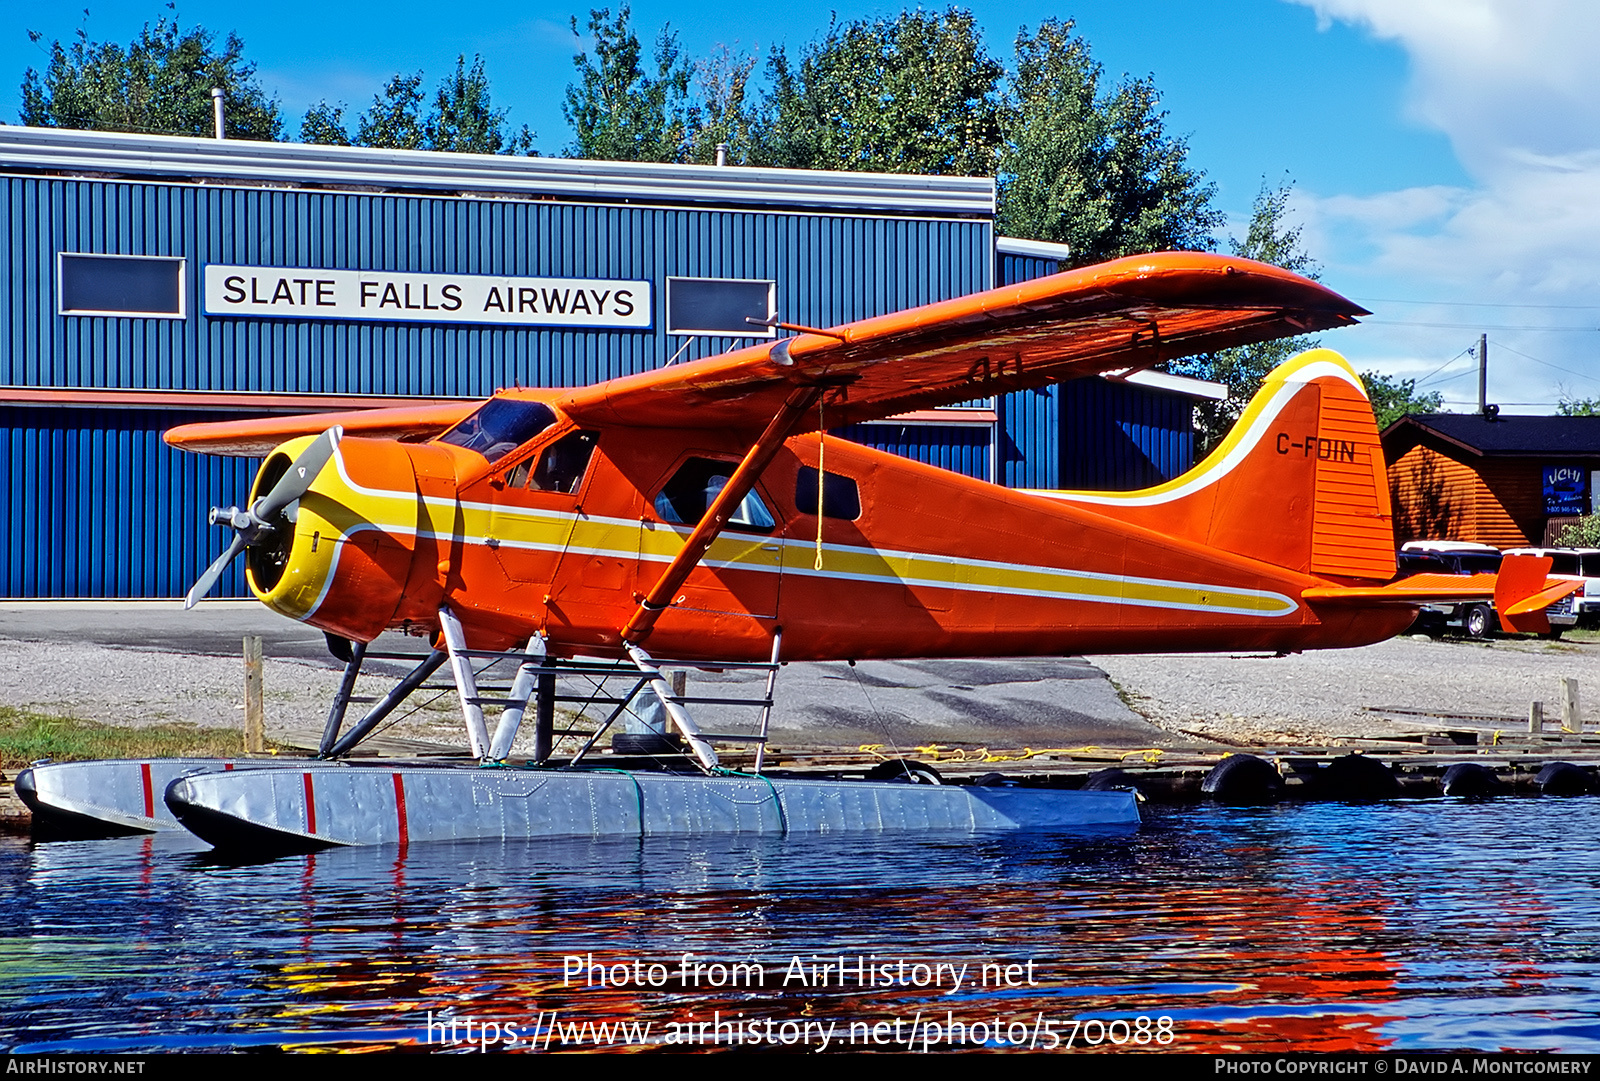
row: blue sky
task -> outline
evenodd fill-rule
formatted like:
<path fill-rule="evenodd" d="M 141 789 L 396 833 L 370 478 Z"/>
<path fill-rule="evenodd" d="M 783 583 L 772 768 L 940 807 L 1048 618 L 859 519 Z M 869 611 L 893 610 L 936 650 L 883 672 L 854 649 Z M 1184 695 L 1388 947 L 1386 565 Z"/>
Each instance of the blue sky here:
<path fill-rule="evenodd" d="M 1367 325 L 1325 336 L 1358 366 L 1418 378 L 1460 403 L 1475 396 L 1475 367 L 1460 354 L 1484 331 L 1490 335 L 1490 396 L 1513 412 L 1545 412 L 1558 396 L 1600 397 L 1600 124 L 1600 5 L 1572 0 L 1093 0 L 1068 9 L 1023 0 L 968 4 L 996 57 L 1008 62 L 1016 32 L 1049 17 L 1072 18 L 1109 75 L 1151 76 L 1164 96 L 1170 131 L 1189 137 L 1192 163 L 1218 185 L 1218 204 L 1240 229 L 1263 179 L 1295 181 L 1293 214 L 1329 285 L 1375 310 Z M 396 0 L 379 7 L 293 1 L 250 6 L 190 0 L 177 7 L 182 23 L 241 35 L 264 88 L 278 97 L 294 131 L 306 106 L 324 97 L 360 112 L 391 73 L 422 70 L 429 87 L 462 55 L 482 54 L 497 104 L 536 130 L 541 151 L 557 154 L 569 138 L 561 108 L 577 42 L 568 25 L 588 8 L 467 0 L 445 5 Z M 745 53 L 784 43 L 792 53 L 827 29 L 830 8 L 786 9 L 713 0 L 691 6 L 639 0 L 632 21 L 643 40 L 669 22 L 691 58 L 722 44 Z M 82 26 L 93 39 L 125 42 L 168 9 L 159 3 L 113 0 L 66 3 L 44 0 L 0 22 L 0 118 L 15 120 L 22 71 L 48 62 L 26 31 L 66 41 Z M 835 8 L 841 21 L 896 15 L 901 5 L 841 2 Z"/>

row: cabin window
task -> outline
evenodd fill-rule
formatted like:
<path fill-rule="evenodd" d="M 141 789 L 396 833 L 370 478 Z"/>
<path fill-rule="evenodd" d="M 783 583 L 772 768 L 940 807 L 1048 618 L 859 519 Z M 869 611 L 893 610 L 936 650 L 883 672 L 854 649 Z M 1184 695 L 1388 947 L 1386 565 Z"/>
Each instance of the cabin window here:
<path fill-rule="evenodd" d="M 130 316 L 180 319 L 185 318 L 184 259 L 168 257 L 143 257 L 74 253 L 58 253 L 59 312 L 64 315 Z"/>
<path fill-rule="evenodd" d="M 439 442 L 455 445 L 481 454 L 491 463 L 497 461 L 555 423 L 556 417 L 552 410 L 541 403 L 504 398 L 493 398 L 439 438 Z"/>
<path fill-rule="evenodd" d="M 677 335 L 711 335 L 741 337 L 774 337 L 775 327 L 758 325 L 771 319 L 776 309 L 776 283 L 770 280 L 747 279 L 667 278 L 667 333 Z"/>
<path fill-rule="evenodd" d="M 699 458 L 691 458 L 681 466 L 654 500 L 655 509 L 664 521 L 677 524 L 697 525 L 704 516 L 710 504 L 727 484 L 736 467 L 736 463 Z M 751 532 L 771 532 L 776 526 L 775 519 L 753 488 L 729 519 L 728 527 Z"/>
<path fill-rule="evenodd" d="M 853 521 L 861 516 L 861 508 L 859 489 L 856 481 L 849 477 L 827 472 L 822 483 L 821 516 Z M 801 513 L 817 516 L 818 508 L 818 470 L 810 467 L 801 467 L 797 476 L 795 494 L 795 505 Z"/>

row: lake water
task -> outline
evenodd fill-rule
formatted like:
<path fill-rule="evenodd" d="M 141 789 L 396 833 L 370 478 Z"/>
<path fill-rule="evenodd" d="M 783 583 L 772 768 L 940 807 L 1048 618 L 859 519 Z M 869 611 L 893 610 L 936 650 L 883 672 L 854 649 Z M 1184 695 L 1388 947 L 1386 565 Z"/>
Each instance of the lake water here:
<path fill-rule="evenodd" d="M 1528 799 L 1471 804 L 1449 801 L 1158 810 L 1131 836 L 951 839 L 715 840 L 592 844 L 475 844 L 339 850 L 245 866 L 213 862 L 201 844 L 179 836 L 38 844 L 0 841 L 0 1046 L 14 1052 L 509 1046 L 513 1050 L 619 1046 L 628 1040 L 707 1047 L 916 1048 L 1073 1047 L 1195 1051 L 1518 1049 L 1600 1052 L 1600 799 Z"/>

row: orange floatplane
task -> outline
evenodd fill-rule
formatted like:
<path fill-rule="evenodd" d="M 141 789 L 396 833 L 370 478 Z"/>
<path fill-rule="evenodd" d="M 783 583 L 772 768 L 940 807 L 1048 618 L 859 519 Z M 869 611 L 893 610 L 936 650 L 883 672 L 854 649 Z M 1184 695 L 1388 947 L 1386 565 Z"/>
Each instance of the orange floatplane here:
<path fill-rule="evenodd" d="M 787 325 L 793 337 L 583 388 L 504 390 L 482 403 L 187 425 L 166 433 L 171 445 L 198 452 L 266 456 L 247 506 L 212 511 L 236 538 L 189 595 L 191 605 L 243 551 L 251 589 L 267 606 L 349 641 L 357 667 L 363 645 L 387 629 L 407 629 L 436 643 L 411 684 L 452 660 L 474 758 L 504 760 L 540 666 L 571 658 L 612 658 L 634 665 L 708 772 L 717 755 L 660 679 L 653 658 L 716 662 L 1258 649 L 1284 651 L 1367 645 L 1403 631 L 1424 601 L 1493 596 L 1508 627 L 1538 630 L 1544 608 L 1571 585 L 1546 579 L 1547 561 L 1509 557 L 1499 577 L 1418 576 L 1396 583 L 1389 488 L 1374 418 L 1360 379 L 1337 353 L 1313 349 L 1274 371 L 1225 442 L 1192 472 L 1144 492 L 1104 493 L 1009 490 L 824 435 L 827 429 L 1076 377 L 1141 369 L 1185 355 L 1351 324 L 1365 311 L 1318 284 L 1275 267 L 1213 254 L 1167 253 L 1131 258 L 825 330 Z M 468 662 L 503 650 L 525 664 L 518 691 L 491 736 Z M 342 706 L 331 719 L 322 751 L 337 756 L 371 728 L 372 716 L 341 737 Z M 549 757 L 549 733 L 541 732 L 536 758 Z M 304 816 L 315 824 L 307 773 Z"/>

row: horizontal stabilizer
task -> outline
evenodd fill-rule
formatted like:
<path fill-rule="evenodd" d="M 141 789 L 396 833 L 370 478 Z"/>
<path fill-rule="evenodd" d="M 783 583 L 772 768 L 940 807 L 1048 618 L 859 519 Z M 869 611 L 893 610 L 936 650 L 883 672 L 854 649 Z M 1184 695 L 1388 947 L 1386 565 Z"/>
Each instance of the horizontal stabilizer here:
<path fill-rule="evenodd" d="M 1352 606 L 1394 605 L 1411 606 L 1429 603 L 1462 603 L 1493 600 L 1502 626 L 1519 633 L 1545 633 L 1550 629 L 1545 612 L 1548 606 L 1583 587 L 1581 580 L 1547 578 L 1551 562 L 1548 557 L 1515 555 L 1505 557 L 1498 574 L 1451 575 L 1445 574 L 1419 574 L 1383 586 L 1361 587 L 1310 587 L 1303 592 L 1304 600 L 1315 605 Z"/>
<path fill-rule="evenodd" d="M 348 436 L 422 441 L 443 433 L 481 405 L 479 400 L 435 404 L 190 424 L 174 427 L 163 434 L 167 444 L 186 451 L 241 457 L 264 457 L 286 440 L 307 435 L 316 435 L 332 427 L 341 427 Z"/>

